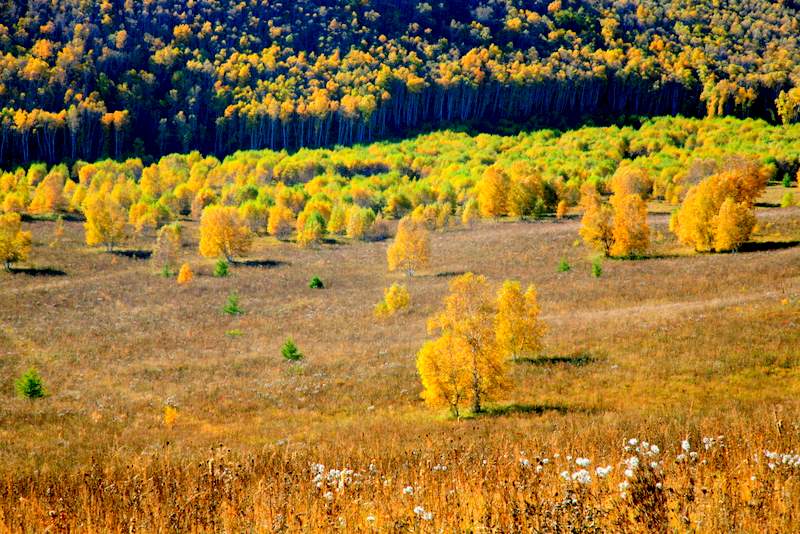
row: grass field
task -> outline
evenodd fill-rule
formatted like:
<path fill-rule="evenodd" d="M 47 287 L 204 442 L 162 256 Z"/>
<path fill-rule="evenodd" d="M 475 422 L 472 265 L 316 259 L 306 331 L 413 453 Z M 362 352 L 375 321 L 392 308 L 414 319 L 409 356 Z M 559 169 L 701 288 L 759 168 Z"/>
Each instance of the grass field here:
<path fill-rule="evenodd" d="M 35 237 L 30 266 L 0 278 L 0 531 L 252 531 L 329 529 L 391 531 L 787 531 L 800 522 L 800 459 L 764 455 L 800 452 L 800 208 L 761 208 L 755 241 L 736 254 L 695 254 L 673 241 L 664 210 L 655 205 L 649 222 L 655 238 L 651 257 L 635 261 L 605 260 L 601 278 L 591 276 L 592 254 L 577 243 L 579 219 L 484 223 L 433 234 L 431 267 L 410 279 L 386 272 L 386 242 L 332 242 L 311 250 L 259 236 L 247 264 L 235 265 L 229 278 L 212 278 L 213 263 L 197 254 L 197 223 L 188 222 L 182 258 L 194 268 L 195 280 L 184 288 L 161 276 L 153 262 L 135 258 L 152 247 L 153 236 L 142 236 L 114 255 L 85 247 L 81 222 L 67 222 L 64 238 L 52 246 L 54 222 L 27 222 Z M 512 365 L 513 389 L 481 416 L 456 421 L 422 404 L 414 356 L 426 337 L 425 319 L 438 309 L 452 277 L 467 270 L 484 274 L 497 288 L 506 277 L 537 285 L 543 317 L 549 326 L 543 357 Z M 409 312 L 377 321 L 371 311 L 394 280 L 407 283 L 413 301 Z M 33 403 L 13 396 L 13 380 L 32 364 L 41 371 L 50 395 Z M 299 365 L 283 361 L 279 347 L 291 336 L 306 357 Z M 231 292 L 238 292 L 245 315 L 226 317 L 220 310 Z M 589 483 L 582 483 L 578 457 L 591 459 Z M 642 459 L 634 478 L 623 474 L 632 455 Z M 659 446 L 656 453 L 637 444 L 622 448 L 632 437 Z M 327 284 L 324 290 L 308 289 L 308 280 L 316 274 Z M 173 425 L 164 423 L 165 406 L 178 408 Z M 782 188 L 770 188 L 766 202 L 781 198 Z M 572 265 L 568 273 L 556 272 L 562 257 Z M 604 478 L 594 468 L 612 466 Z"/>

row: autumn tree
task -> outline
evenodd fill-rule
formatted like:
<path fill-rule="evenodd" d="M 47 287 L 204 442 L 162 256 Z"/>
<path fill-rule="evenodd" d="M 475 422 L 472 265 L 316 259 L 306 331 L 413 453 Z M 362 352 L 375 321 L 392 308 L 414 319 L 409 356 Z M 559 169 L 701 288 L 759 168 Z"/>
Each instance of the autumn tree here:
<path fill-rule="evenodd" d="M 114 247 L 125 239 L 125 228 L 128 217 L 125 208 L 115 201 L 108 193 L 101 191 L 86 197 L 83 210 L 87 221 L 84 223 L 86 244 L 90 246 L 99 245 L 105 246 L 108 251 L 112 251 Z"/>
<path fill-rule="evenodd" d="M 428 230 L 421 224 L 415 223 L 408 218 L 403 218 L 399 223 L 394 242 L 387 249 L 388 270 L 392 272 L 398 269 L 405 271 L 408 276 L 413 276 L 415 271 L 427 265 L 430 257 L 430 236 Z"/>
<path fill-rule="evenodd" d="M 269 234 L 280 239 L 288 239 L 292 233 L 295 222 L 294 214 L 290 208 L 279 204 L 270 208 L 268 214 L 268 222 L 267 229 Z"/>
<path fill-rule="evenodd" d="M 507 353 L 498 345 L 495 329 L 496 310 L 485 276 L 467 273 L 450 282 L 450 294 L 444 299 L 444 309 L 438 314 L 430 318 L 428 324 L 429 332 L 438 334 L 439 338 L 424 345 L 418 355 L 417 366 L 425 389 L 423 396 L 429 404 L 447 403 L 457 416 L 459 404 L 470 402 L 474 414 L 483 411 L 483 402 L 507 388 L 506 367 Z"/>
<path fill-rule="evenodd" d="M 614 216 L 613 209 L 609 204 L 603 202 L 599 196 L 600 195 L 584 197 L 582 204 L 584 211 L 579 232 L 585 243 L 609 256 L 611 252 L 614 242 L 613 225 Z"/>
<path fill-rule="evenodd" d="M 478 194 L 478 202 L 480 209 L 481 215 L 486 218 L 497 218 L 507 214 L 508 210 L 508 201 L 509 191 L 511 186 L 510 179 L 504 171 L 496 166 L 493 166 L 486 169 L 481 180 L 477 186 Z"/>
<path fill-rule="evenodd" d="M 177 260 L 182 244 L 182 226 L 178 223 L 174 223 L 160 227 L 158 232 L 155 246 L 152 255 L 152 259 L 157 265 L 171 270 L 177 264 Z"/>
<path fill-rule="evenodd" d="M 26 260 L 30 251 L 31 245 L 31 233 L 28 231 L 23 231 L 21 224 L 21 216 L 17 213 L 12 212 L 0 215 L 0 261 L 2 261 L 6 270 L 10 272 L 12 263 Z"/>
<path fill-rule="evenodd" d="M 612 234 L 613 244 L 610 250 L 611 256 L 622 257 L 628 257 L 634 255 L 640 255 L 646 252 L 650 243 L 650 234 L 647 222 L 647 205 L 637 193 L 630 194 L 613 194 L 611 200 L 611 205 L 613 209 L 613 219 Z"/>
<path fill-rule="evenodd" d="M 405 286 L 396 283 L 384 290 L 384 299 L 376 305 L 374 312 L 377 317 L 387 317 L 392 315 L 398 311 L 407 308 L 410 303 L 410 294 Z"/>
<path fill-rule="evenodd" d="M 519 281 L 506 280 L 497 296 L 497 313 L 495 319 L 495 329 L 498 345 L 505 354 L 515 360 L 521 355 L 535 355 L 542 349 L 542 338 L 546 332 L 546 326 L 539 318 L 540 309 L 538 304 L 536 288 L 531 284 L 523 294 Z"/>
<path fill-rule="evenodd" d="M 236 208 L 217 205 L 212 205 L 204 208 L 200 224 L 200 238 L 199 249 L 202 256 L 211 258 L 222 257 L 229 262 L 233 261 L 234 256 L 242 256 L 248 253 L 252 244 L 252 234 L 246 222 L 241 216 Z"/>
<path fill-rule="evenodd" d="M 185 285 L 191 282 L 193 278 L 193 273 L 189 264 L 187 263 L 183 263 L 178 273 L 177 280 L 176 280 L 179 285 Z"/>
<path fill-rule="evenodd" d="M 673 215 L 670 221 L 670 229 L 682 243 L 693 246 L 696 251 L 721 251 L 734 250 L 749 238 L 755 225 L 755 202 L 766 187 L 767 177 L 755 162 L 737 160 L 728 164 L 728 168 L 707 178 L 689 190 L 681 206 Z"/>

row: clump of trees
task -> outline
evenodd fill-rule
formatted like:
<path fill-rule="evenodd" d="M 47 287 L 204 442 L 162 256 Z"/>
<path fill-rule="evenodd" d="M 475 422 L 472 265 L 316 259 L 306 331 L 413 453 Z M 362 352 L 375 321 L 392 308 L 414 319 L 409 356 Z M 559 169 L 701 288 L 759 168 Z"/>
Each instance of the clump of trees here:
<path fill-rule="evenodd" d="M 431 406 L 446 405 L 456 418 L 464 406 L 469 405 L 474 413 L 481 413 L 486 401 L 505 390 L 509 384 L 507 375 L 509 359 L 523 354 L 530 355 L 539 351 L 545 328 L 540 321 L 535 289 L 531 286 L 523 293 L 518 282 L 506 281 L 496 298 L 493 296 L 485 276 L 467 273 L 451 281 L 449 295 L 445 298 L 443 310 L 429 319 L 428 330 L 437 337 L 425 343 L 417 355 L 417 367 L 424 389 L 422 396 Z"/>
<path fill-rule="evenodd" d="M 698 252 L 736 250 L 739 246 L 748 240 L 756 224 L 755 201 L 763 193 L 769 177 L 755 161 L 738 159 L 729 162 L 725 169 L 709 177 L 690 189 L 679 209 L 674 212 L 670 222 L 671 230 L 683 244 L 691 245 Z"/>
<path fill-rule="evenodd" d="M 647 205 L 638 193 L 633 192 L 620 182 L 612 184 L 618 188 L 607 203 L 593 187 L 585 187 L 582 202 L 584 213 L 581 223 L 580 234 L 585 243 L 607 256 L 622 257 L 630 257 L 644 254 L 650 246 L 650 233 L 647 221 Z"/>

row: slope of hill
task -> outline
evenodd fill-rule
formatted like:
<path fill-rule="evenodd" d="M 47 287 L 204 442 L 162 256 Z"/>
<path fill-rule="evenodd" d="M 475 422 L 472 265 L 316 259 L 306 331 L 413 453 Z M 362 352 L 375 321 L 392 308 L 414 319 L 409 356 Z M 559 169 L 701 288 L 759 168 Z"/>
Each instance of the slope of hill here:
<path fill-rule="evenodd" d="M 220 155 L 242 148 L 292 148 L 358 142 L 406 132 L 421 125 L 474 121 L 484 124 L 504 119 L 564 125 L 585 118 L 616 120 L 620 115 L 687 114 L 737 114 L 793 121 L 800 108 L 800 50 L 797 43 L 799 18 L 796 2 L 652 0 L 641 2 L 598 0 L 389 1 L 300 0 L 295 2 L 254 0 L 81 0 L 20 2 L 0 1 L 0 165 L 39 160 L 50 162 L 147 153 L 153 155 L 196 149 Z"/>

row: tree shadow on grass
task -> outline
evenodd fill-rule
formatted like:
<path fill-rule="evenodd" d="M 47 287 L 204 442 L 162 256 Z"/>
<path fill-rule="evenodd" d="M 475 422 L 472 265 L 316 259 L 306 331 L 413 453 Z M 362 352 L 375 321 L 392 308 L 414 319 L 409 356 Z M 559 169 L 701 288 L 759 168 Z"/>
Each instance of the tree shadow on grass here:
<path fill-rule="evenodd" d="M 466 274 L 466 271 L 447 271 L 443 272 L 440 272 L 433 275 L 434 277 L 441 278 L 446 278 L 462 276 L 462 275 Z"/>
<path fill-rule="evenodd" d="M 477 415 L 492 417 L 500 417 L 518 414 L 537 415 L 542 415 L 548 412 L 554 412 L 563 415 L 571 411 L 576 411 L 575 409 L 571 409 L 565 405 L 559 404 L 539 404 L 517 403 L 511 403 L 509 404 L 495 405 L 486 407 L 482 413 Z"/>
<path fill-rule="evenodd" d="M 274 260 L 236 260 L 232 262 L 232 266 L 243 267 L 268 268 L 274 268 L 286 265 L 291 265 L 287 262 L 280 261 Z"/>
<path fill-rule="evenodd" d="M 786 249 L 795 247 L 800 245 L 800 241 L 796 240 L 791 240 L 787 241 L 775 241 L 753 242 L 746 242 L 739 247 L 737 252 L 741 253 L 756 252 L 760 252 Z"/>
<path fill-rule="evenodd" d="M 12 267 L 10 271 L 13 274 L 23 274 L 28 276 L 41 277 L 53 277 L 66 276 L 67 273 L 63 270 L 51 267 Z"/>
<path fill-rule="evenodd" d="M 136 260 L 147 260 L 151 258 L 152 254 L 152 250 L 132 249 L 120 249 L 111 251 L 111 254 Z"/>
<path fill-rule="evenodd" d="M 580 367 L 588 365 L 597 361 L 597 358 L 587 353 L 582 352 L 569 355 L 565 355 L 541 356 L 533 358 L 527 357 L 518 358 L 514 361 L 519 364 L 523 364 L 539 366 L 563 364 L 571 365 L 576 367 Z"/>

